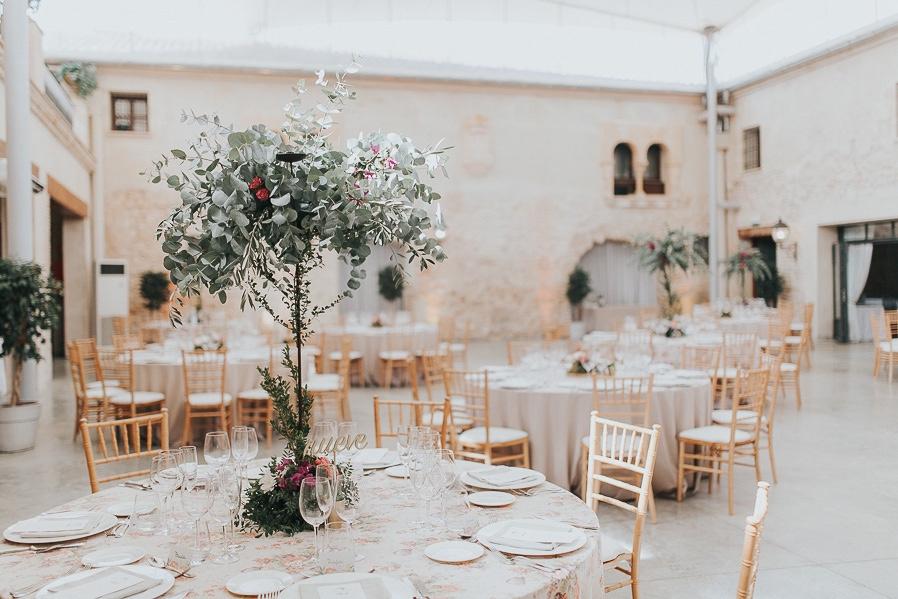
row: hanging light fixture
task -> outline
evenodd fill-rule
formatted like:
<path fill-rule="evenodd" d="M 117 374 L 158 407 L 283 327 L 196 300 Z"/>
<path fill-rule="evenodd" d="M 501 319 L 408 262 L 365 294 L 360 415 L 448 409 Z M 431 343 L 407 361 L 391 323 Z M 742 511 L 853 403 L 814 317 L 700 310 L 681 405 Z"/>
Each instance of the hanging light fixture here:
<path fill-rule="evenodd" d="M 772 226 L 772 237 L 777 244 L 782 244 L 790 236 L 790 228 L 781 218 Z"/>

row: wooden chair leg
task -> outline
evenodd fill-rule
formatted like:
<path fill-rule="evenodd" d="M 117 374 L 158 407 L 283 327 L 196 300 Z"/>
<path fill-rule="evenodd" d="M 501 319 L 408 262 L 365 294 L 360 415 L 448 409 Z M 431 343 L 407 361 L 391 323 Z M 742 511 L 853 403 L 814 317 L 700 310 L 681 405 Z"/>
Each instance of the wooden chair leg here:
<path fill-rule="evenodd" d="M 774 448 L 773 445 L 772 436 L 768 431 L 767 438 L 767 447 L 769 459 L 771 470 L 772 479 L 775 485 L 778 481 L 777 478 L 777 474 L 775 460 Z"/>
<path fill-rule="evenodd" d="M 753 454 L 754 464 L 756 476 L 756 482 L 761 482 L 763 478 L 760 465 L 759 452 L 759 448 L 758 443 L 753 443 Z"/>
<path fill-rule="evenodd" d="M 676 499 L 678 502 L 682 502 L 684 489 L 683 487 L 684 481 L 684 463 L 685 443 L 682 441 L 679 442 L 678 457 L 678 469 L 677 476 Z"/>
<path fill-rule="evenodd" d="M 727 468 L 728 490 L 728 508 L 730 516 L 735 514 L 734 506 L 734 461 L 735 459 L 734 452 L 729 452 Z"/>
<path fill-rule="evenodd" d="M 654 525 L 657 521 L 657 516 L 654 497 L 654 492 L 650 487 L 648 494 L 648 509 L 651 521 Z"/>
<path fill-rule="evenodd" d="M 523 445 L 524 463 L 524 467 L 529 469 L 531 467 L 530 460 L 529 437 L 524 440 Z"/>
<path fill-rule="evenodd" d="M 874 360 L 873 377 L 876 378 L 880 367 L 881 358 L 879 349 L 877 348 L 874 355 Z"/>
<path fill-rule="evenodd" d="M 190 432 L 191 430 L 191 411 L 189 402 L 185 402 L 184 423 L 182 431 L 182 435 L 181 442 L 186 445 L 190 444 L 192 440 Z"/>
<path fill-rule="evenodd" d="M 797 409 L 801 410 L 802 404 L 801 400 L 800 381 L 800 377 L 797 371 L 795 374 L 794 382 L 796 399 Z"/>

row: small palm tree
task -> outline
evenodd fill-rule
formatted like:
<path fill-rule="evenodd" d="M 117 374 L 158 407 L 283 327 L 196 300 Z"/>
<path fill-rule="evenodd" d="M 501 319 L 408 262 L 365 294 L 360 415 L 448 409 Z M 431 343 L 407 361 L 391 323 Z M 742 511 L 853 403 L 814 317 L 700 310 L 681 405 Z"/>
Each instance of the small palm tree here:
<path fill-rule="evenodd" d="M 744 304 L 746 301 L 745 284 L 746 274 L 750 273 L 756 282 L 761 282 L 769 280 L 772 275 L 771 271 L 766 261 L 763 256 L 757 248 L 746 248 L 738 251 L 727 258 L 725 273 L 728 281 L 734 275 L 738 275 L 741 298 Z"/>
<path fill-rule="evenodd" d="M 695 267 L 707 265 L 707 255 L 704 248 L 699 242 L 698 236 L 683 229 L 668 229 L 662 237 L 642 236 L 636 240 L 641 267 L 651 273 L 658 273 L 664 296 L 661 312 L 663 318 L 671 319 L 680 314 L 681 310 L 680 298 L 673 289 L 672 280 L 677 269 L 687 274 Z"/>

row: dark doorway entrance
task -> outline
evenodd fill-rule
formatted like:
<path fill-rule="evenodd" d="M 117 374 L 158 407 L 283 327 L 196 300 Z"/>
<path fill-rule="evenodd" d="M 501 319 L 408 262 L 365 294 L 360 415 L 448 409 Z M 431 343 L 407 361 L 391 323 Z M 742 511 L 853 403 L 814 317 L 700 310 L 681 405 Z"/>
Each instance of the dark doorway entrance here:
<path fill-rule="evenodd" d="M 777 268 L 777 247 L 775 242 L 771 236 L 761 236 L 751 238 L 752 247 L 758 250 L 765 261 L 771 273 L 771 278 L 765 281 L 753 281 L 753 297 L 759 297 L 764 299 L 768 306 L 772 307 L 776 307 L 778 297 L 782 290 L 782 286 Z"/>
<path fill-rule="evenodd" d="M 63 294 L 65 289 L 63 261 L 63 211 L 56 203 L 51 201 L 50 206 L 50 274 L 63 286 Z M 58 324 L 52 331 L 51 338 L 54 357 L 63 357 L 65 353 L 65 300 L 60 305 L 60 316 Z"/>

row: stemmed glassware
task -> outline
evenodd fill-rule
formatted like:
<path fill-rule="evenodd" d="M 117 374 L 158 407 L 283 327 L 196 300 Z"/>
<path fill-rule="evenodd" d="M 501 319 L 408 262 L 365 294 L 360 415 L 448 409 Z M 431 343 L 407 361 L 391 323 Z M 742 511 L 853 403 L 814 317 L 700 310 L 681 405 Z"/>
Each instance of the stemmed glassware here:
<path fill-rule="evenodd" d="M 204 458 L 207 464 L 210 464 L 216 471 L 229 461 L 231 453 L 230 443 L 227 432 L 223 431 L 214 431 L 206 434 L 204 445 Z"/>
<path fill-rule="evenodd" d="M 442 469 L 440 465 L 440 458 L 438 452 L 432 449 L 418 449 L 413 452 L 412 461 L 413 466 L 410 472 L 410 477 L 413 488 L 423 502 L 423 517 L 415 524 L 428 525 L 431 501 L 439 497 L 445 487 Z"/>
<path fill-rule="evenodd" d="M 232 427 L 231 444 L 231 455 L 237 467 L 242 482 L 246 477 L 248 463 L 255 458 L 258 453 L 258 441 L 255 428 L 247 426 L 236 426 Z M 242 512 L 243 497 L 241 492 L 240 499 L 240 504 L 238 507 L 239 521 L 241 528 L 243 523 Z M 244 549 L 243 543 L 234 543 L 231 547 L 232 550 L 239 551 Z"/>
<path fill-rule="evenodd" d="M 337 438 L 338 426 L 337 421 L 327 420 L 323 420 L 313 424 L 310 430 L 308 439 L 315 447 L 319 447 L 319 443 Z"/>
<path fill-rule="evenodd" d="M 229 533 L 238 507 L 241 490 L 240 478 L 235 468 L 226 466 L 220 468 L 212 480 L 213 492 L 213 500 L 209 512 L 212 518 L 222 528 L 222 552 L 211 559 L 212 563 L 225 564 L 237 562 L 239 558 L 231 551 L 229 540 Z"/>
<path fill-rule="evenodd" d="M 309 525 L 313 526 L 315 538 L 315 549 L 316 561 L 320 564 L 321 551 L 318 533 L 318 528 L 327 518 L 330 508 L 326 512 L 324 507 L 330 503 L 329 498 L 323 506 L 319 499 L 319 493 L 326 496 L 329 490 L 323 489 L 319 492 L 319 487 L 330 486 L 330 480 L 326 478 L 310 478 L 300 481 L 299 508 L 301 516 Z"/>
<path fill-rule="evenodd" d="M 178 488 L 183 481 L 183 475 L 180 469 L 179 460 L 179 453 L 175 451 L 163 451 L 152 458 L 150 479 L 152 488 L 159 498 L 160 502 L 161 532 L 165 534 L 172 532 L 169 526 L 169 500 L 174 491 Z"/>
<path fill-rule="evenodd" d="M 358 519 L 360 503 L 359 491 L 360 485 L 360 476 L 356 470 L 352 470 L 337 476 L 336 481 L 336 491 L 334 508 L 338 516 L 351 527 L 353 522 Z"/>
<path fill-rule="evenodd" d="M 414 426 L 410 425 L 401 425 L 396 428 L 396 441 L 398 458 L 403 466 L 405 467 L 406 471 L 410 473 L 410 460 L 412 451 L 413 435 Z M 404 486 L 402 492 L 402 497 L 413 497 L 411 487 Z"/>
<path fill-rule="evenodd" d="M 183 474 L 183 486 L 191 485 L 195 484 L 198 471 L 198 459 L 197 448 L 194 446 L 182 446 L 177 449 L 181 452 L 181 462 L 180 467 Z"/>
<path fill-rule="evenodd" d="M 351 460 L 358 450 L 353 443 L 358 433 L 358 427 L 356 422 L 352 421 L 340 422 L 337 429 L 337 438 L 341 439 L 345 442 L 346 446 L 340 453 L 341 458 L 348 461 Z"/>
<path fill-rule="evenodd" d="M 213 484 L 197 486 L 195 479 L 191 481 L 186 481 L 181 490 L 181 500 L 183 512 L 193 520 L 195 529 L 194 545 L 191 560 L 191 565 L 197 565 L 203 561 L 206 550 L 202 546 L 200 538 L 200 522 L 203 516 L 211 509 L 214 497 L 213 492 Z"/>

